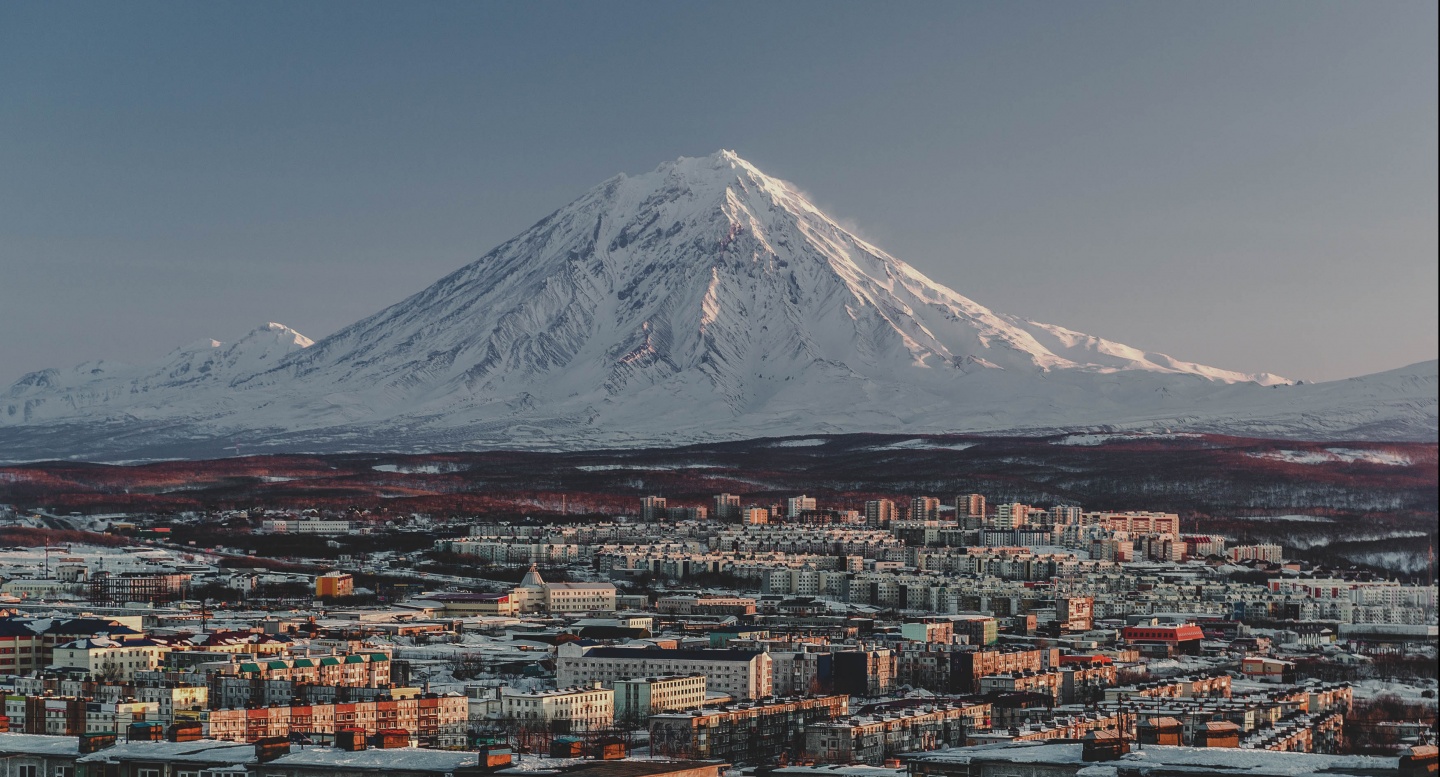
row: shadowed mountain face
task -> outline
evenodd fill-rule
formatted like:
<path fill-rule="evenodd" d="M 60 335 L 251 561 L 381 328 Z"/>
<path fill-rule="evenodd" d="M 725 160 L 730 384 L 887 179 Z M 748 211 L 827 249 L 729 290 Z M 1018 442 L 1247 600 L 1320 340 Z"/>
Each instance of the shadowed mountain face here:
<path fill-rule="evenodd" d="M 232 346 L 205 340 L 144 369 L 98 364 L 28 375 L 0 398 L 0 459 L 78 456 L 96 458 L 218 455 L 221 447 L 239 440 L 257 450 L 432 450 L 515 447 L 551 449 L 728 439 L 778 434 L 1172 428 L 1317 438 L 1433 439 L 1436 434 L 1435 363 L 1358 380 L 1299 387 L 1270 374 L 1247 375 L 1199 365 L 988 310 L 845 231 L 784 182 L 770 178 L 729 151 L 707 157 L 676 160 L 642 176 L 613 178 L 506 243 L 420 293 L 315 343 L 277 324 L 265 327 Z"/>

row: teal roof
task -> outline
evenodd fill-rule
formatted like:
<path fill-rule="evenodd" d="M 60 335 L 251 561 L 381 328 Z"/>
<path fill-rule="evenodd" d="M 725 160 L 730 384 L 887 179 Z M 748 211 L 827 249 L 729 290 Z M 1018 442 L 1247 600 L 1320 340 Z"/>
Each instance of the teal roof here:
<path fill-rule="evenodd" d="M 339 659 L 334 657 L 325 657 L 320 660 L 320 666 L 330 666 L 339 665 L 340 663 Z"/>
<path fill-rule="evenodd" d="M 243 673 L 254 673 L 260 671 L 260 665 L 253 663 L 246 663 L 240 665 L 239 671 Z"/>

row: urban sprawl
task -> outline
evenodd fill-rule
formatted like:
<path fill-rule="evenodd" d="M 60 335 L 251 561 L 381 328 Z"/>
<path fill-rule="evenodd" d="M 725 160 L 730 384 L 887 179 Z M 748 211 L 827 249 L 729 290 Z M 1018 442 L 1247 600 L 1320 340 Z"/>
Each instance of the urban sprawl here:
<path fill-rule="evenodd" d="M 841 507 L 801 494 L 773 504 L 723 493 L 702 502 L 645 496 L 629 516 L 522 519 L 266 509 L 173 515 L 86 515 L 0 506 L 0 526 L 70 539 L 0 549 L 0 774 L 28 777 L 295 777 L 314 775 L 554 774 L 572 777 L 718 777 L 725 775 L 908 777 L 1435 774 L 1436 585 L 1399 582 L 1372 571 L 1324 568 L 1288 557 L 1284 547 L 1183 532 L 1178 514 L 987 502 L 982 494 L 877 499 Z M 187 527 L 226 526 L 225 544 L 183 539 Z M 288 544 L 334 551 L 316 558 L 253 550 Z M 427 547 L 403 548 L 403 536 L 428 536 Z"/>

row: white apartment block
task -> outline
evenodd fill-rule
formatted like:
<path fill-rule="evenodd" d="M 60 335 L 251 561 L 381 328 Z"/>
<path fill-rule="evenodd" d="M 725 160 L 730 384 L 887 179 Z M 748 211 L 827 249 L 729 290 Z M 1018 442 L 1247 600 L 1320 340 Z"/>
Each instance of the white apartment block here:
<path fill-rule="evenodd" d="M 614 681 L 615 707 L 615 717 L 620 720 L 634 722 L 643 721 L 653 714 L 684 711 L 705 707 L 707 679 L 703 674 L 691 674 L 657 677 L 623 679 Z"/>
<path fill-rule="evenodd" d="M 353 529 L 353 522 L 342 520 L 303 519 L 267 519 L 262 522 L 262 532 L 271 533 L 334 535 L 347 534 Z"/>
<path fill-rule="evenodd" d="M 506 688 L 501 691 L 502 716 L 507 719 L 542 724 L 548 729 L 551 724 L 560 721 L 568 722 L 571 731 L 597 730 L 612 727 L 615 716 L 615 691 L 595 683 L 582 687 L 562 687 L 558 689 L 528 692 Z"/>
<path fill-rule="evenodd" d="M 103 637 L 77 640 L 56 646 L 53 651 L 52 666 L 57 668 L 78 670 L 95 677 L 102 677 L 109 680 L 128 681 L 133 679 L 136 672 L 153 670 L 162 665 L 171 650 L 168 646 L 158 644 L 149 640 L 136 640 L 128 642 L 119 642 Z"/>
<path fill-rule="evenodd" d="M 1028 517 L 1031 507 L 1021 503 L 1008 503 L 998 505 L 993 525 L 997 528 L 1006 529 L 1015 529 L 1025 525 L 1028 521 Z"/>
<path fill-rule="evenodd" d="M 556 660 L 557 684 L 564 687 L 600 682 L 610 688 L 619 680 L 670 675 L 705 675 L 708 692 L 729 694 L 740 699 L 753 699 L 772 695 L 772 669 L 770 656 L 764 652 L 702 649 L 659 649 L 616 647 L 587 647 L 572 642 L 558 646 Z"/>

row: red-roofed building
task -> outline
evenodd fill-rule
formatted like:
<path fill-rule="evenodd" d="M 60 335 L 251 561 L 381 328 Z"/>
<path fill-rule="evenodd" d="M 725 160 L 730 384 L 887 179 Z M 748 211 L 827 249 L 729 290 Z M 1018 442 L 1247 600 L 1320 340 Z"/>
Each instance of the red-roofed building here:
<path fill-rule="evenodd" d="M 1199 654 L 1200 644 L 1204 636 L 1199 626 L 1192 623 L 1180 625 L 1143 625 L 1129 626 L 1123 629 L 1122 636 L 1124 640 L 1134 646 L 1143 654 L 1152 655 Z"/>

